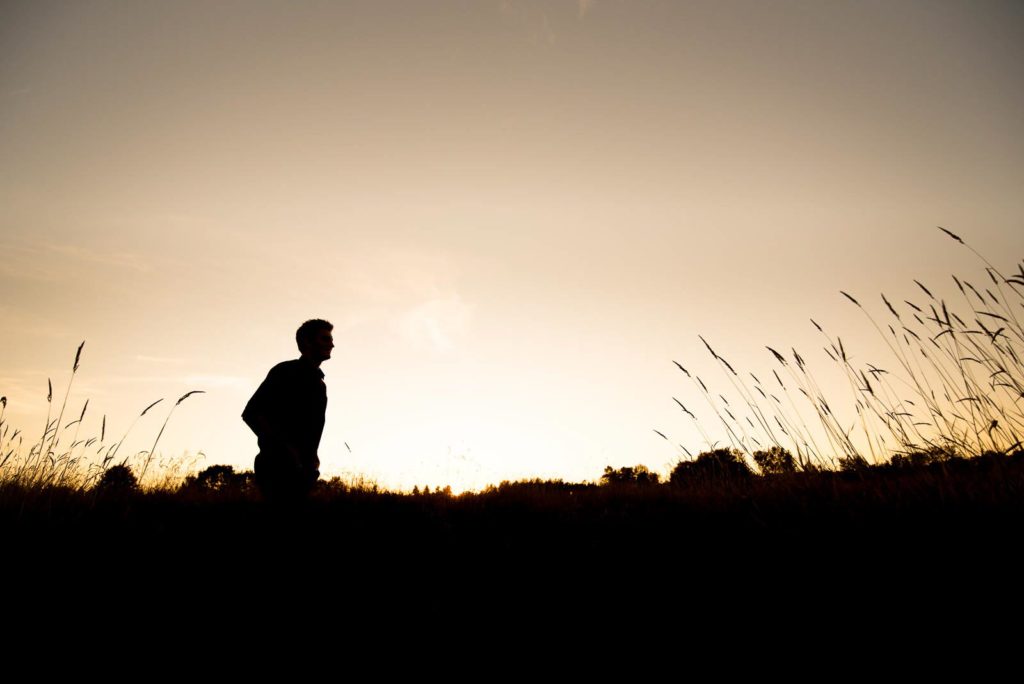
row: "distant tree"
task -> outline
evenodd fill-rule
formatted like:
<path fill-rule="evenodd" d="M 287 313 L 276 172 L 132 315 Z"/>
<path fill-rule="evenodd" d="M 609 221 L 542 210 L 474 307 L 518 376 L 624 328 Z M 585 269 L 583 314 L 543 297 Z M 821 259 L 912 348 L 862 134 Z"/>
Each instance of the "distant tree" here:
<path fill-rule="evenodd" d="M 139 486 L 137 478 L 127 465 L 115 465 L 104 471 L 95 486 L 96 491 L 101 494 L 108 495 L 121 495 L 131 493 L 137 491 Z"/>
<path fill-rule="evenodd" d="M 505 497 L 509 496 L 516 497 L 539 497 L 568 495 L 591 490 L 598 485 L 587 483 L 569 483 L 560 479 L 552 480 L 544 480 L 535 478 L 530 480 L 524 480 L 512 482 L 507 480 L 502 481 L 499 485 L 487 487 L 485 492 L 490 495 Z"/>
<path fill-rule="evenodd" d="M 674 485 L 709 485 L 730 483 L 735 484 L 747 482 L 753 474 L 743 457 L 742 453 L 734 449 L 721 448 L 700 453 L 694 461 L 680 461 L 671 472 L 669 482 Z"/>
<path fill-rule="evenodd" d="M 903 468 L 924 467 L 939 463 L 943 463 L 956 458 L 956 454 L 939 446 L 934 446 L 925 450 L 913 451 L 901 454 L 895 454 L 890 460 L 890 466 L 898 468 Z"/>
<path fill-rule="evenodd" d="M 795 460 L 792 454 L 785 448 L 778 446 L 773 446 L 766 450 L 754 451 L 753 458 L 762 474 L 767 476 L 774 475 L 781 475 L 794 473 L 797 469 Z"/>
<path fill-rule="evenodd" d="M 865 472 L 870 470 L 870 465 L 861 455 L 851 455 L 853 456 L 841 457 L 838 460 L 840 472 L 847 473 L 852 473 Z"/>
<path fill-rule="evenodd" d="M 236 473 L 231 465 L 213 465 L 203 470 L 197 475 L 187 477 L 182 485 L 182 490 L 187 490 L 207 492 L 240 492 L 250 487 L 253 483 L 253 476 L 251 472 L 247 471 Z"/>
<path fill-rule="evenodd" d="M 228 465 L 213 465 L 208 467 L 199 473 L 196 479 L 196 483 L 200 488 L 214 490 L 221 490 L 231 487 L 236 477 L 232 466 Z"/>
<path fill-rule="evenodd" d="M 632 467 L 623 467 L 618 469 L 614 469 L 610 466 L 606 466 L 603 474 L 601 478 L 601 483 L 605 485 L 620 485 L 624 484 L 637 485 L 651 485 L 658 484 L 660 478 L 658 474 L 651 471 L 644 465 L 640 464 Z"/>

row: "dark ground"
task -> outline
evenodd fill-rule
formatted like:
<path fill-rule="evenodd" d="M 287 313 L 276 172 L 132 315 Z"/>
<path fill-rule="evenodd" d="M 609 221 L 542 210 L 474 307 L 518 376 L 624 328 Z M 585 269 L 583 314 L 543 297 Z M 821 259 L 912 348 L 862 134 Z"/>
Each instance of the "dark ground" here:
<path fill-rule="evenodd" d="M 744 615 L 746 628 L 770 630 L 784 614 L 812 626 L 869 621 L 872 630 L 899 631 L 910 620 L 920 629 L 949 630 L 1015 613 L 1021 601 L 1019 552 L 1024 526 L 1024 460 L 1020 454 L 912 469 L 806 473 L 701 483 L 697 486 L 512 483 L 474 496 L 398 495 L 325 484 L 310 500 L 295 506 L 268 505 L 243 486 L 142 494 L 5 490 L 0 498 L 8 587 L 29 606 L 40 596 L 88 597 L 88 605 L 121 612 L 140 601 L 171 608 L 181 601 L 219 607 L 234 614 L 321 609 L 327 612 L 461 616 L 472 621 L 499 615 L 543 622 L 552 619 L 630 621 L 661 616 L 729 625 L 735 615 Z"/>

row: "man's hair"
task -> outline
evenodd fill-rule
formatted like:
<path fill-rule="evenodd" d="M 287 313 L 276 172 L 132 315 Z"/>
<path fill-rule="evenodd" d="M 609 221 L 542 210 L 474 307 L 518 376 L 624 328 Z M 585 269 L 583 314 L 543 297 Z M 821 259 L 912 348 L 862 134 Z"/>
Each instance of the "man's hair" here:
<path fill-rule="evenodd" d="M 299 348 L 300 352 L 310 343 L 314 340 L 317 334 L 322 331 L 332 331 L 333 325 L 329 322 L 322 319 L 312 319 L 304 322 L 296 331 L 296 342 Z"/>

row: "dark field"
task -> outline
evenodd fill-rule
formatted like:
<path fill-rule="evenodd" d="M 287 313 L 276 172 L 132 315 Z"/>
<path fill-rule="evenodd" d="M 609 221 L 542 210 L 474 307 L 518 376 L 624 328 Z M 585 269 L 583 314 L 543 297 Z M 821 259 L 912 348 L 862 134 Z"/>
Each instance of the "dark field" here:
<path fill-rule="evenodd" d="M 234 607 L 329 605 L 346 611 L 427 610 L 452 615 L 483 613 L 542 617 L 554 610 L 607 616 L 652 615 L 664 610 L 721 617 L 730 611 L 808 611 L 826 620 L 844 611 L 885 613 L 884 621 L 932 616 L 945 626 L 949 614 L 979 616 L 1015 604 L 1019 595 L 1016 560 L 1024 519 L 1024 451 L 922 465 L 876 466 L 847 471 L 798 472 L 769 476 L 708 471 L 706 478 L 671 484 L 527 482 L 507 483 L 478 494 L 395 494 L 323 482 L 308 502 L 287 506 L 262 502 L 247 475 L 215 470 L 175 491 L 23 490 L 8 485 L 0 495 L 7 564 L 34 587 L 59 587 L 122 607 L 124 600 L 164 603 L 169 595 Z"/>

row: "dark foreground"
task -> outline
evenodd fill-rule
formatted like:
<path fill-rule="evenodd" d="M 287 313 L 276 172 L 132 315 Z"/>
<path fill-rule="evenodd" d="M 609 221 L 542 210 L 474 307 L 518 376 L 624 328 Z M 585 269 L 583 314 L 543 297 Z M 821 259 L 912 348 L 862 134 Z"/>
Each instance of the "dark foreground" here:
<path fill-rule="evenodd" d="M 473 496 L 405 495 L 360 490 L 326 482 L 301 506 L 276 506 L 262 501 L 248 488 L 223 482 L 158 493 L 2 490 L 0 499 L 8 588 L 30 588 L 7 594 L 29 606 L 48 595 L 86 597 L 91 610 L 131 611 L 145 605 L 173 611 L 181 601 L 211 606 L 235 616 L 319 612 L 331 615 L 417 613 L 481 620 L 498 615 L 542 622 L 554 619 L 632 620 L 671 615 L 673 619 L 727 625 L 742 613 L 749 628 L 769 629 L 783 615 L 823 626 L 837 620 L 870 620 L 873 630 L 898 631 L 910 619 L 920 628 L 957 629 L 1020 606 L 1019 553 L 1024 525 L 1024 456 L 1017 454 L 919 468 L 807 473 L 672 485 L 577 485 L 555 482 L 511 483 Z"/>

